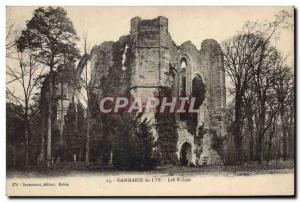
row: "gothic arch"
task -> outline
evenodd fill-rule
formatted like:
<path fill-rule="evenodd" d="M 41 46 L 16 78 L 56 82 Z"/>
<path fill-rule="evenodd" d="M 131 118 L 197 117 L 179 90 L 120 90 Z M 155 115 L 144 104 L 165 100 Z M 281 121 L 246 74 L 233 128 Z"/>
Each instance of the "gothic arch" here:
<path fill-rule="evenodd" d="M 189 165 L 190 162 L 191 164 L 192 158 L 192 145 L 190 143 L 186 142 L 184 142 L 181 147 L 180 150 L 180 164 L 183 165 Z"/>
<path fill-rule="evenodd" d="M 193 78 L 192 81 L 192 90 L 191 95 L 196 98 L 195 103 L 195 108 L 199 108 L 202 104 L 205 99 L 206 87 L 203 77 L 200 74 L 196 73 Z"/>
<path fill-rule="evenodd" d="M 189 81 L 191 80 L 191 76 L 192 64 L 190 58 L 186 55 L 185 54 L 181 56 L 179 62 L 179 96 L 184 97 L 189 96 L 191 92 L 191 86 Z"/>

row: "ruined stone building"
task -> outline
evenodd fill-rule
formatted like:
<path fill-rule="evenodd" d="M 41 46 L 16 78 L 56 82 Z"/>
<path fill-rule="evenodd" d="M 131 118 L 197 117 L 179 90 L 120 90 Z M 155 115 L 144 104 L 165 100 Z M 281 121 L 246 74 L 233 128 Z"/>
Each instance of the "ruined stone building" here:
<path fill-rule="evenodd" d="M 220 45 L 214 39 L 207 39 L 202 42 L 200 51 L 189 41 L 177 46 L 172 39 L 168 29 L 168 18 L 160 16 L 150 20 L 144 20 L 139 17 L 134 17 L 131 21 L 130 34 L 123 36 L 116 42 L 104 42 L 100 45 L 94 46 L 91 52 L 91 66 L 98 86 L 97 93 L 99 99 L 104 96 L 116 96 L 125 95 L 145 97 L 158 96 L 192 96 L 197 98 L 197 103 L 198 113 L 194 116 L 175 114 L 169 115 L 165 121 L 174 120 L 171 129 L 169 123 L 162 120 L 156 127 L 156 132 L 159 150 L 164 154 L 165 159 L 174 159 L 183 164 L 192 164 L 196 165 L 209 164 L 222 164 L 222 160 L 219 154 L 213 147 L 213 139 L 216 137 L 222 137 L 226 136 L 224 113 L 223 112 L 226 103 L 225 86 L 225 73 L 223 70 L 223 60 Z M 157 121 L 157 117 L 154 113 L 146 116 L 151 118 L 155 124 Z M 110 92 L 103 86 L 103 82 L 110 82 Z M 110 81 L 110 75 L 114 75 L 114 81 Z"/>
<path fill-rule="evenodd" d="M 199 113 L 193 114 L 157 114 L 153 112 L 143 115 L 155 124 L 154 134 L 157 142 L 157 149 L 162 155 L 163 163 L 178 163 L 186 165 L 222 164 L 221 152 L 214 148 L 214 139 L 221 139 L 226 136 L 225 123 L 223 110 L 226 104 L 225 85 L 225 73 L 223 69 L 223 60 L 220 46 L 213 38 L 202 41 L 200 51 L 189 41 L 179 45 L 175 44 L 168 30 L 168 19 L 161 16 L 151 20 L 146 20 L 136 17 L 131 20 L 130 34 L 120 37 L 117 42 L 108 41 L 93 47 L 90 54 L 83 56 L 77 67 L 64 67 L 55 73 L 54 86 L 54 97 L 53 122 L 57 129 L 57 140 L 53 140 L 54 154 L 63 143 L 64 122 L 70 103 L 75 103 L 75 107 L 79 102 L 77 96 L 80 90 L 80 76 L 87 61 L 90 61 L 94 86 L 93 91 L 97 100 L 108 96 L 113 97 L 121 96 L 130 97 L 196 97 L 196 107 Z M 105 137 L 101 137 L 103 150 L 99 153 L 107 153 L 107 162 L 111 162 L 114 138 L 114 134 L 108 135 L 99 128 L 92 131 Z M 42 89 L 42 101 L 47 102 L 47 78 Z M 95 125 L 109 126 L 113 127 L 110 121 L 111 117 L 107 117 L 102 124 L 96 123 Z M 45 120 L 47 116 L 47 103 L 43 103 L 46 108 L 41 110 Z M 75 156 L 83 156 L 84 144 L 80 144 L 83 148 Z M 94 107 L 94 114 L 100 113 Z M 74 80 L 79 82 L 74 86 Z M 84 141 L 84 134 L 82 134 L 82 141 Z M 114 131 L 109 129 L 106 131 Z"/>

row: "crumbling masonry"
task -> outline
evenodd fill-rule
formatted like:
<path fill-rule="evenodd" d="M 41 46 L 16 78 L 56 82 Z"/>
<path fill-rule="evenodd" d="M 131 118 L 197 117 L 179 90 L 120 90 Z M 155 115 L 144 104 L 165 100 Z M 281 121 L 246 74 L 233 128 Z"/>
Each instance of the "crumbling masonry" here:
<path fill-rule="evenodd" d="M 155 123 L 159 122 L 156 129 L 156 138 L 160 143 L 158 146 L 161 153 L 165 156 L 166 162 L 175 158 L 179 163 L 187 165 L 219 164 L 223 163 L 220 153 L 213 149 L 213 137 L 226 137 L 225 123 L 223 110 L 226 104 L 225 85 L 225 74 L 223 70 L 223 61 L 221 49 L 218 43 L 212 39 L 203 40 L 200 51 L 189 40 L 178 47 L 172 39 L 168 30 L 168 19 L 161 16 L 151 20 L 146 20 L 136 17 L 131 20 L 131 27 L 130 34 L 122 37 L 116 42 L 105 42 L 98 46 L 94 46 L 91 52 L 91 65 L 99 86 L 113 72 L 120 75 L 118 83 L 118 88 L 123 85 L 124 89 L 128 88 L 131 96 L 147 97 L 160 96 L 192 96 L 197 98 L 198 112 L 195 116 L 186 116 L 178 114 L 173 114 L 170 120 L 174 120 L 175 130 L 169 129 L 170 124 L 164 123 L 164 120 L 157 117 L 154 113 L 145 115 Z M 110 94 L 116 96 L 121 93 L 112 92 Z M 175 145 L 173 150 L 171 144 Z"/>

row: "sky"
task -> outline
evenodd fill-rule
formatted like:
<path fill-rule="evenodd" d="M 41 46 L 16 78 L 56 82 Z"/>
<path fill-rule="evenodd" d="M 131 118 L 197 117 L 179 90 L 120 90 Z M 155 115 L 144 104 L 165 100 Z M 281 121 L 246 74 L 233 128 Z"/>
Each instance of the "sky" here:
<path fill-rule="evenodd" d="M 88 34 L 88 40 L 91 46 L 100 44 L 104 41 L 117 41 L 120 36 L 129 34 L 130 28 L 130 19 L 138 15 L 143 19 L 151 19 L 160 16 L 166 16 L 169 20 L 169 31 L 173 40 L 179 45 L 188 40 L 192 41 L 199 49 L 202 41 L 209 38 L 215 39 L 220 42 L 229 38 L 236 34 L 241 29 L 247 20 L 253 21 L 257 20 L 262 21 L 271 21 L 276 13 L 283 9 L 294 9 L 291 7 L 80 7 L 64 7 L 73 23 L 79 37 L 82 37 L 86 31 Z M 31 18 L 33 10 L 37 7 L 7 7 L 7 19 L 16 23 L 20 28 L 25 27 L 25 22 Z M 293 30 L 283 30 L 274 44 L 284 55 L 288 55 L 288 61 L 292 66 L 293 60 Z M 77 46 L 82 47 L 82 41 L 79 41 Z"/>
<path fill-rule="evenodd" d="M 69 17 L 73 23 L 79 37 L 81 40 L 85 32 L 87 35 L 89 46 L 99 45 L 105 41 L 117 41 L 121 36 L 129 34 L 130 28 L 130 20 L 137 15 L 143 19 L 152 19 L 158 16 L 164 16 L 168 18 L 170 35 L 178 46 L 186 41 L 191 41 L 199 49 L 203 40 L 208 39 L 214 39 L 221 42 L 237 34 L 242 28 L 246 21 L 270 22 L 274 19 L 274 15 L 283 9 L 293 11 L 293 7 L 95 7 L 64 7 L 67 12 Z M 294 63 L 294 33 L 293 29 L 281 30 L 279 35 L 272 41 L 274 46 L 276 46 L 283 55 L 287 56 L 287 62 L 293 69 Z M 38 7 L 12 7 L 8 6 L 6 10 L 7 21 L 13 22 L 19 29 L 24 29 L 27 21 L 32 17 L 32 11 Z M 82 40 L 77 42 L 79 48 L 82 50 L 83 44 Z M 228 88 L 229 83 L 227 80 L 226 84 Z M 15 90 L 18 91 L 17 85 Z"/>

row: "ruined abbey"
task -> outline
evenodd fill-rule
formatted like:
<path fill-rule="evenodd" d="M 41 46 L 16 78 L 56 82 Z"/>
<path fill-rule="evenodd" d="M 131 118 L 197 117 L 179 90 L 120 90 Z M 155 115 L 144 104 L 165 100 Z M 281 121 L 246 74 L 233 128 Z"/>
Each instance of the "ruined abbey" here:
<path fill-rule="evenodd" d="M 107 93 L 112 96 L 122 95 L 128 90 L 130 95 L 134 97 L 169 96 L 183 97 L 190 96 L 197 97 L 198 113 L 194 116 L 175 114 L 166 119 L 174 118 L 175 130 L 168 130 L 168 123 L 156 124 L 156 137 L 158 141 L 162 142 L 160 150 L 167 155 L 166 159 L 174 157 L 183 164 L 192 164 L 196 165 L 209 164 L 222 164 L 222 160 L 218 152 L 213 149 L 212 145 L 213 138 L 226 136 L 224 116 L 223 110 L 226 104 L 225 73 L 223 70 L 223 60 L 220 45 L 214 39 L 207 39 L 203 41 L 199 50 L 189 41 L 178 46 L 172 39 L 168 29 L 168 18 L 160 16 L 150 20 L 144 20 L 139 17 L 134 17 L 131 21 L 130 35 L 123 36 L 116 42 L 105 42 L 98 46 L 93 47 L 91 54 L 91 63 L 93 71 L 97 78 L 98 86 L 101 86 L 101 81 L 108 79 L 109 73 L 114 72 L 117 74 L 121 74 L 117 82 L 120 87 L 118 93 L 115 92 Z M 157 117 L 151 113 L 146 116 L 156 122 Z M 172 139 L 172 134 L 165 138 L 163 133 L 175 133 Z M 172 149 L 168 143 L 176 145 L 176 148 Z"/>
<path fill-rule="evenodd" d="M 222 154 L 215 145 L 217 140 L 223 139 L 226 135 L 225 119 L 223 111 L 226 105 L 225 74 L 223 70 L 223 58 L 220 46 L 213 38 L 202 41 L 200 51 L 189 41 L 179 45 L 175 44 L 168 30 L 168 19 L 162 16 L 149 20 L 144 20 L 139 17 L 134 17 L 131 21 L 130 34 L 120 37 L 117 42 L 108 41 L 93 47 L 88 58 L 91 66 L 94 86 L 93 92 L 96 102 L 104 97 L 155 97 L 159 96 L 168 97 L 196 97 L 196 107 L 198 112 L 191 114 L 163 113 L 157 115 L 154 111 L 143 115 L 155 124 L 154 134 L 157 145 L 155 149 L 160 151 L 164 163 L 175 163 L 187 165 L 223 164 Z M 57 139 L 63 141 L 64 137 L 62 137 L 65 117 L 71 101 L 78 102 L 76 95 L 80 89 L 69 84 L 65 78 L 56 84 L 57 103 L 56 124 L 60 130 L 61 137 Z M 106 153 L 107 164 L 112 161 L 114 136 L 116 126 L 109 122 L 114 116 L 103 115 L 100 122 L 92 121 L 102 128 L 91 131 L 97 134 L 102 134 L 101 138 L 91 139 L 91 144 L 98 146 L 98 140 L 103 145 L 100 154 Z M 79 65 L 73 73 L 76 78 L 82 71 L 83 65 Z M 83 57 L 85 63 L 88 57 Z M 81 154 L 78 154 L 79 158 L 83 158 Z M 107 128 L 104 133 L 103 127 Z M 94 109 L 92 115 L 96 113 Z"/>

